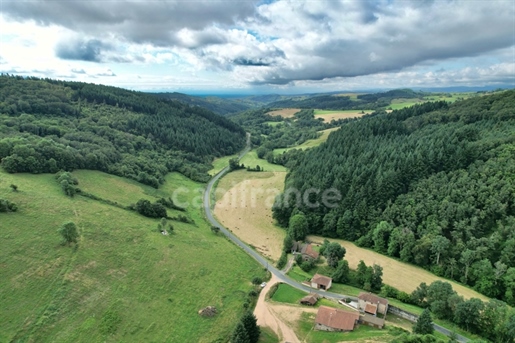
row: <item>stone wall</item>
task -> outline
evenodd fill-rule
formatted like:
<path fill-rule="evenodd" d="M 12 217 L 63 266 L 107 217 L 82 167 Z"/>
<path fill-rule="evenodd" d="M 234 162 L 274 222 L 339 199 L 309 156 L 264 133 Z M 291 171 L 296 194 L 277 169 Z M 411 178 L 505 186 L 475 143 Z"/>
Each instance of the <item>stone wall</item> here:
<path fill-rule="evenodd" d="M 414 314 L 403 310 L 394 306 L 390 305 L 388 307 L 388 313 L 390 313 L 400 317 L 408 320 L 414 323 L 418 320 L 418 316 Z"/>

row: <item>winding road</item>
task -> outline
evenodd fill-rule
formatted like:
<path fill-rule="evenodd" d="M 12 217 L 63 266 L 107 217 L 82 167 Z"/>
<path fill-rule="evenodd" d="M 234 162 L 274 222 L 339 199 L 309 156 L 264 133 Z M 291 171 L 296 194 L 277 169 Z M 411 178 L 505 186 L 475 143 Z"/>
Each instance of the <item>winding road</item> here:
<path fill-rule="evenodd" d="M 230 231 L 217 221 L 211 210 L 211 196 L 213 188 L 217 181 L 225 175 L 229 171 L 229 167 L 227 166 L 213 177 L 208 183 L 203 196 L 203 205 L 206 216 L 211 225 L 218 227 L 222 233 L 230 239 L 234 243 L 255 259 L 282 282 L 300 290 L 310 293 L 316 293 L 323 297 L 335 299 L 349 298 L 357 302 L 357 297 L 347 295 L 318 290 L 304 285 L 290 278 L 283 272 L 272 265 L 263 257 L 257 252 L 237 237 Z M 443 327 L 433 323 L 433 325 L 436 331 L 448 336 L 451 334 L 451 331 Z M 238 159 L 241 159 L 244 155 L 250 151 L 250 135 L 247 133 L 247 144 L 245 149 L 239 154 Z M 457 335 L 457 341 L 464 343 L 470 341 L 461 335 Z"/>

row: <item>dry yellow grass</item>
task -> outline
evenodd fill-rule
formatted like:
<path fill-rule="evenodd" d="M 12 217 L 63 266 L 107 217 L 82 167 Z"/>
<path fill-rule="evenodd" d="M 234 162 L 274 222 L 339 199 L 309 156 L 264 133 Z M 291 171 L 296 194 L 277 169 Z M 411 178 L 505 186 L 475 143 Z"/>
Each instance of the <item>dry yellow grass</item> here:
<path fill-rule="evenodd" d="M 362 260 L 368 265 L 379 264 L 383 269 L 383 282 L 404 292 L 411 293 L 420 283 L 424 282 L 428 285 L 434 281 L 439 280 L 449 282 L 457 293 L 468 299 L 473 297 L 485 300 L 489 299 L 473 290 L 456 283 L 437 276 L 421 268 L 410 265 L 388 257 L 367 249 L 361 248 L 350 242 L 336 239 L 328 239 L 331 241 L 335 241 L 341 244 L 346 250 L 345 259 L 349 262 L 349 266 L 353 269 L 357 268 L 359 261 Z M 313 236 L 307 238 L 312 241 L 321 243 L 325 237 Z"/>
<path fill-rule="evenodd" d="M 282 109 L 269 112 L 267 114 L 276 116 L 280 116 L 284 118 L 290 118 L 294 116 L 294 114 L 300 111 L 300 109 L 292 108 L 284 108 L 286 109 Z"/>
<path fill-rule="evenodd" d="M 282 246 L 286 231 L 275 225 L 272 216 L 271 208 L 276 195 L 282 191 L 286 172 L 271 172 L 251 173 L 244 171 L 237 171 L 229 174 L 222 179 L 217 187 L 214 213 L 223 225 L 227 227 L 242 240 L 256 248 L 262 255 L 275 261 L 281 256 Z"/>
<path fill-rule="evenodd" d="M 322 118 L 325 122 L 329 122 L 333 120 L 344 119 L 353 118 L 357 118 L 361 117 L 366 114 L 373 112 L 371 111 L 365 111 L 365 113 L 361 113 L 361 111 L 357 111 L 353 112 L 346 111 L 344 112 L 337 112 L 325 114 L 319 114 L 315 115 L 315 119 Z"/>

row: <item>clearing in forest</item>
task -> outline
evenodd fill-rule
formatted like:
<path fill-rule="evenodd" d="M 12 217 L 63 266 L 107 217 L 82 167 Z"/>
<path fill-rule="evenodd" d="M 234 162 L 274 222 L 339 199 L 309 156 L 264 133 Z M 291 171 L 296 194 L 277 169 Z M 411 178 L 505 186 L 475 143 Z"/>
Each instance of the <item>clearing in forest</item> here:
<path fill-rule="evenodd" d="M 283 109 L 275 110 L 267 113 L 267 114 L 276 116 L 280 116 L 284 118 L 290 118 L 294 116 L 294 114 L 300 111 L 301 111 L 301 109 L 295 108 L 285 108 Z"/>
<path fill-rule="evenodd" d="M 335 127 L 337 128 L 332 128 L 320 131 L 317 131 L 322 134 L 318 138 L 309 140 L 297 146 L 289 148 L 275 149 L 274 150 L 274 154 L 282 154 L 282 153 L 292 149 L 301 149 L 303 150 L 309 148 L 318 146 L 327 140 L 328 137 L 330 133 L 339 129 L 339 127 Z"/>
<path fill-rule="evenodd" d="M 365 114 L 369 114 L 374 111 L 368 110 L 363 111 L 359 110 L 344 110 L 340 111 L 320 110 L 315 110 L 314 115 L 315 113 L 315 119 L 322 118 L 326 122 L 331 122 L 332 120 L 345 119 L 354 118 L 358 118 L 364 116 Z"/>

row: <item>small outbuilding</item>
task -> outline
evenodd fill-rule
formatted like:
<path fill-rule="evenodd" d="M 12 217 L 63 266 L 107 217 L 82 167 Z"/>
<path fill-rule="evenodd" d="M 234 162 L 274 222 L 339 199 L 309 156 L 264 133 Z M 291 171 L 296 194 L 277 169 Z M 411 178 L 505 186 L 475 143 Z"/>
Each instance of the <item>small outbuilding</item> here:
<path fill-rule="evenodd" d="M 311 280 L 310 283 L 311 283 L 311 287 L 314 288 L 324 290 L 328 290 L 332 285 L 332 278 L 323 275 L 317 274 L 315 274 Z"/>
<path fill-rule="evenodd" d="M 301 255 L 302 253 L 303 260 L 307 261 L 311 259 L 316 259 L 319 257 L 319 253 L 313 249 L 313 248 L 312 244 L 306 244 L 302 247 L 301 251 Z"/>
<path fill-rule="evenodd" d="M 304 297 L 300 300 L 300 303 L 304 305 L 313 306 L 317 303 L 318 299 L 318 295 L 314 293 L 310 293 L 310 294 Z"/>

